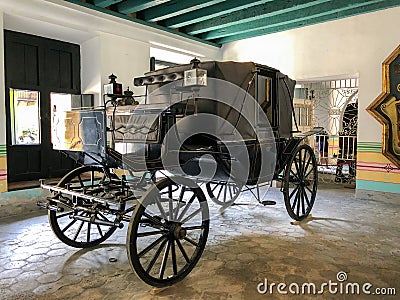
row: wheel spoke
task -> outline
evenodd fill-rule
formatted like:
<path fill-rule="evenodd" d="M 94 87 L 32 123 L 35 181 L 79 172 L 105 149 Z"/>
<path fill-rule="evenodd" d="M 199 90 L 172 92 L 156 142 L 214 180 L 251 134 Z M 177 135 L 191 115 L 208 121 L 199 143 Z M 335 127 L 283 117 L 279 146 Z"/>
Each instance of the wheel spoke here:
<path fill-rule="evenodd" d="M 60 214 L 55 217 L 58 219 L 72 214 L 74 213 L 71 211 L 70 211 L 68 212 L 67 212 Z"/>
<path fill-rule="evenodd" d="M 308 178 L 308 177 L 313 170 L 314 172 L 314 167 L 313 167 L 305 174 L 304 179 Z"/>
<path fill-rule="evenodd" d="M 191 239 L 187 237 L 184 237 L 184 241 L 185 240 L 191 244 L 197 247 L 200 245 Z"/>
<path fill-rule="evenodd" d="M 216 198 L 219 199 L 220 196 L 224 186 L 223 184 L 220 184 L 220 188 L 218 194 Z"/>
<path fill-rule="evenodd" d="M 211 191 L 213 192 L 217 189 L 215 188 L 218 188 L 219 185 L 217 184 L 215 184 Z"/>
<path fill-rule="evenodd" d="M 143 216 L 144 216 L 153 222 L 153 225 L 157 225 L 161 226 L 165 227 L 164 226 L 161 222 L 161 221 L 158 220 L 146 212 L 143 212 Z M 140 219 L 141 223 L 146 223 L 141 221 L 145 221 L 142 218 L 141 220 Z"/>
<path fill-rule="evenodd" d="M 310 207 L 311 206 L 307 193 L 303 187 L 303 190 L 305 197 L 308 207 Z"/>
<path fill-rule="evenodd" d="M 293 212 L 295 208 L 297 203 L 298 198 L 298 194 L 297 192 L 295 198 L 291 207 L 291 208 Z"/>
<path fill-rule="evenodd" d="M 234 198 L 232 192 L 232 186 L 230 185 L 228 185 L 229 189 L 230 199 L 232 200 Z"/>
<path fill-rule="evenodd" d="M 92 223 L 88 222 L 87 237 L 87 243 L 91 242 L 90 241 L 90 236 L 91 228 L 91 224 Z"/>
<path fill-rule="evenodd" d="M 171 253 L 172 259 L 173 271 L 174 275 L 177 275 L 177 268 L 176 251 L 175 244 L 174 240 L 171 240 Z"/>
<path fill-rule="evenodd" d="M 312 156 L 310 155 L 309 154 L 309 158 L 304 169 L 304 172 L 307 172 L 309 166 L 312 160 Z M 303 178 L 305 179 L 308 177 L 306 176 Z"/>
<path fill-rule="evenodd" d="M 196 194 L 193 194 L 193 195 L 188 202 L 183 210 L 179 216 L 177 220 L 179 222 L 186 213 L 192 204 L 195 198 L 196 198 Z"/>
<path fill-rule="evenodd" d="M 290 170 L 290 171 L 296 179 L 300 182 L 301 181 L 298 175 L 293 172 L 293 170 Z"/>
<path fill-rule="evenodd" d="M 168 219 L 166 214 L 164 208 L 163 208 L 161 203 L 160 200 L 161 196 L 160 198 L 158 195 L 155 197 L 155 201 L 158 208 L 160 212 L 162 218 L 166 220 Z"/>
<path fill-rule="evenodd" d="M 153 242 L 139 253 L 138 256 L 139 258 L 143 256 L 143 255 L 147 253 L 155 247 L 161 242 L 165 239 L 167 234 L 164 234 L 164 235 L 160 237 L 156 240 Z"/>
<path fill-rule="evenodd" d="M 99 211 L 98 214 L 101 218 L 104 218 L 102 219 L 108 222 L 110 222 L 110 220 L 101 213 Z"/>
<path fill-rule="evenodd" d="M 150 231 L 148 232 L 142 232 L 137 234 L 137 237 L 143 237 L 155 235 L 160 234 L 165 234 L 165 231 Z"/>
<path fill-rule="evenodd" d="M 169 194 L 172 194 L 169 196 L 168 203 L 168 220 L 171 221 L 173 220 L 174 211 L 173 209 L 173 205 L 172 192 L 171 190 Z"/>
<path fill-rule="evenodd" d="M 191 219 L 195 216 L 200 212 L 201 212 L 202 208 L 201 207 L 199 208 L 183 220 L 179 222 L 181 222 L 183 224 L 190 220 Z"/>
<path fill-rule="evenodd" d="M 162 279 L 163 279 L 165 270 L 166 267 L 169 254 L 170 245 L 170 241 L 169 240 L 163 256 L 162 263 L 160 269 L 159 278 Z"/>
<path fill-rule="evenodd" d="M 298 154 L 299 154 L 298 165 L 298 173 L 301 178 L 303 168 L 302 155 L 302 150 L 300 150 Z"/>
<path fill-rule="evenodd" d="M 74 224 L 75 224 L 77 220 L 75 220 L 75 219 L 71 221 L 62 231 L 63 233 L 67 230 Z"/>
<path fill-rule="evenodd" d="M 184 227 L 185 230 L 191 230 L 202 229 L 205 227 L 202 225 L 197 225 L 199 226 L 194 226 Z"/>
<path fill-rule="evenodd" d="M 176 240 L 176 242 L 180 251 L 185 259 L 188 264 L 190 261 L 190 260 L 187 254 L 180 241 L 178 240 Z"/>
<path fill-rule="evenodd" d="M 156 252 L 146 269 L 146 272 L 149 273 L 153 267 L 159 256 L 164 247 L 168 240 L 166 238 L 161 244 L 159 248 L 158 248 Z"/>
<path fill-rule="evenodd" d="M 299 168 L 297 160 L 297 157 L 294 157 L 295 166 L 297 173 L 298 174 L 300 174 Z M 296 176 L 298 177 L 298 175 Z"/>
<path fill-rule="evenodd" d="M 100 226 L 101 225 L 97 224 L 97 228 L 100 235 L 102 238 L 104 236 Z"/>
<path fill-rule="evenodd" d="M 300 211 L 300 197 L 299 193 L 297 193 L 298 197 L 297 206 L 297 214 L 295 215 L 299 216 L 300 214 L 299 215 Z"/>
<path fill-rule="evenodd" d="M 81 231 L 82 228 L 84 224 L 84 221 L 82 221 L 77 231 L 74 236 L 73 240 L 76 241 L 76 240 L 78 236 Z"/>
<path fill-rule="evenodd" d="M 302 214 L 305 215 L 305 207 L 304 200 L 304 196 L 303 192 L 304 190 L 303 187 L 300 191 L 301 202 L 302 208 Z"/>
<path fill-rule="evenodd" d="M 224 196 L 223 201 L 225 204 L 226 200 L 227 192 L 228 185 L 226 185 L 228 184 L 224 185 Z"/>
<path fill-rule="evenodd" d="M 289 201 L 291 199 L 296 191 L 297 189 L 298 191 L 299 185 L 296 185 L 296 186 L 293 190 L 289 196 Z"/>
<path fill-rule="evenodd" d="M 183 199 L 185 191 L 186 191 L 186 187 L 184 186 L 183 186 L 180 193 L 178 200 L 177 206 L 175 212 L 173 221 L 177 219 L 180 207 L 180 205 Z"/>
<path fill-rule="evenodd" d="M 307 185 L 306 187 L 307 189 L 312 195 L 313 193 L 312 189 L 311 191 L 310 189 Z"/>

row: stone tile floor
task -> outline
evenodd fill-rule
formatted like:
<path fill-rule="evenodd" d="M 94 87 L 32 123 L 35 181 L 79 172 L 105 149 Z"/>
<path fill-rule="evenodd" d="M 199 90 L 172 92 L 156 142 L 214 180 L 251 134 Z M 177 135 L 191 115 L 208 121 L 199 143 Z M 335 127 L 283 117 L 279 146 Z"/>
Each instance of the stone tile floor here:
<path fill-rule="evenodd" d="M 89 249 L 76 249 L 65 245 L 56 239 L 47 222 L 47 217 L 41 214 L 0 219 L 0 299 L 221 299 L 287 299 L 293 297 L 287 286 L 301 286 L 304 282 L 316 284 L 318 289 L 322 283 L 340 283 L 337 278 L 338 272 L 346 272 L 347 280 L 341 283 L 372 283 L 371 293 L 377 288 L 396 288 L 397 296 L 348 295 L 330 292 L 326 286 L 322 295 L 301 294 L 294 298 L 302 299 L 399 299 L 400 287 L 400 236 L 399 205 L 354 199 L 354 189 L 320 188 L 311 218 L 299 223 L 291 223 L 284 206 L 282 196 L 278 189 L 270 188 L 266 198 L 277 200 L 277 205 L 264 207 L 246 195 L 240 197 L 235 205 L 213 216 L 207 246 L 197 266 L 187 278 L 173 286 L 161 289 L 153 288 L 141 282 L 129 266 L 125 246 L 126 229 L 119 230 L 102 245 Z M 257 293 L 257 285 L 266 280 L 270 283 L 285 283 L 288 294 L 283 296 L 275 290 L 263 294 Z M 117 258 L 116 262 L 109 262 L 110 257 Z"/>

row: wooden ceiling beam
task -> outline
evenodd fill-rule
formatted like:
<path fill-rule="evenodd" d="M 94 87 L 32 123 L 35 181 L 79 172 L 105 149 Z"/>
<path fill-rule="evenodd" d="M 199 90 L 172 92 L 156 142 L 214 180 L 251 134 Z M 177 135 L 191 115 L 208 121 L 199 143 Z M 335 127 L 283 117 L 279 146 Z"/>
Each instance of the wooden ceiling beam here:
<path fill-rule="evenodd" d="M 194 11 L 200 9 L 226 1 L 224 0 L 173 0 L 155 7 L 147 9 L 138 13 L 138 16 L 142 19 L 148 22 L 155 22 L 163 20 Z"/>
<path fill-rule="evenodd" d="M 164 3 L 171 1 L 169 0 L 127 0 L 117 5 L 117 8 L 118 12 L 126 14 L 135 13 L 135 12 L 151 8 L 155 6 L 160 5 Z"/>
<path fill-rule="evenodd" d="M 251 7 L 260 5 L 274 0 L 249 1 L 250 0 L 237 0 L 235 1 L 226 1 L 210 6 L 171 18 L 165 20 L 164 25 L 170 28 L 177 28 L 200 22 L 221 16 L 226 14 L 230 14 L 234 12 L 247 9 Z"/>
<path fill-rule="evenodd" d="M 109 6 L 117 4 L 123 1 L 124 0 L 92 0 L 93 4 L 100 7 L 104 8 Z"/>
<path fill-rule="evenodd" d="M 220 17 L 190 25 L 182 28 L 183 32 L 194 35 L 210 31 L 216 30 L 235 25 L 244 24 L 244 23 L 258 20 L 282 14 L 312 6 L 331 1 L 332 0 L 294 0 L 290 1 L 276 1 L 270 2 L 244 10 L 224 15 Z"/>
<path fill-rule="evenodd" d="M 316 14 L 295 19 L 289 20 L 289 16 L 284 18 L 287 21 L 271 23 L 261 27 L 251 29 L 244 32 L 237 33 L 217 39 L 212 41 L 218 44 L 222 44 L 253 37 L 279 32 L 321 23 L 345 18 L 353 16 L 371 12 L 393 7 L 400 6 L 399 0 L 382 0 L 368 1 L 364 0 L 360 1 L 348 1 L 336 0 L 335 3 L 342 1 L 347 3 L 351 2 L 352 4 L 345 7 L 330 10 Z M 359 2 L 356 6 L 355 2 Z"/>

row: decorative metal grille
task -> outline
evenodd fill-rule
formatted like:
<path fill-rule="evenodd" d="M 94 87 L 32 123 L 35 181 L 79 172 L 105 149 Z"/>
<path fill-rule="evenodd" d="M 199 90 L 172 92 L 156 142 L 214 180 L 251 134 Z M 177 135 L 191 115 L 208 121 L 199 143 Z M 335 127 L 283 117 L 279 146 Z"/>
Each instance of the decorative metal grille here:
<path fill-rule="evenodd" d="M 320 126 L 324 128 L 323 132 L 308 140 L 309 144 L 314 147 L 319 164 L 318 168 L 321 180 L 325 182 L 354 183 L 355 181 L 357 146 L 358 101 L 358 78 L 312 82 L 299 82 L 296 88 L 298 91 L 295 95 L 304 99 L 295 99 L 295 106 L 302 105 L 309 107 L 309 113 L 312 119 L 310 126 Z"/>

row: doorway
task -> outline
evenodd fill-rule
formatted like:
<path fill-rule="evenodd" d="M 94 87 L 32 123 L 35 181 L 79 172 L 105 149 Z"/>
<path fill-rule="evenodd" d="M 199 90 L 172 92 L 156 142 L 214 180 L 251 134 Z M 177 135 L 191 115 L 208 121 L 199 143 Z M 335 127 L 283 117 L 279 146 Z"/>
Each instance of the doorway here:
<path fill-rule="evenodd" d="M 14 182 L 64 176 L 66 172 L 74 167 L 74 162 L 63 154 L 52 149 L 51 138 L 51 123 L 52 117 L 51 94 L 80 94 L 80 49 L 79 45 L 59 41 L 22 33 L 5 30 L 4 37 L 6 115 L 7 171 L 8 182 Z"/>
<path fill-rule="evenodd" d="M 296 111 L 296 116 L 305 116 L 303 122 L 300 117 L 297 122 L 309 125 L 310 127 L 319 126 L 325 129 L 315 136 L 309 138 L 308 143 L 314 148 L 318 161 L 319 181 L 327 183 L 338 183 L 355 188 L 357 152 L 357 136 L 358 114 L 358 78 L 345 78 L 339 80 L 317 81 L 312 81 L 298 82 L 296 87 L 295 96 L 295 107 L 303 111 Z"/>

